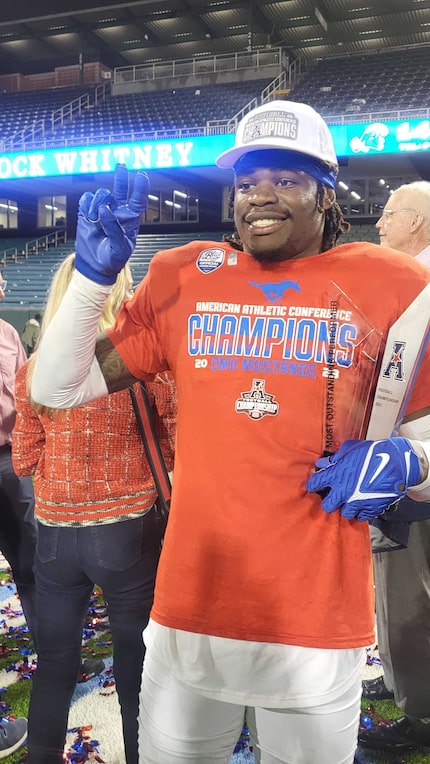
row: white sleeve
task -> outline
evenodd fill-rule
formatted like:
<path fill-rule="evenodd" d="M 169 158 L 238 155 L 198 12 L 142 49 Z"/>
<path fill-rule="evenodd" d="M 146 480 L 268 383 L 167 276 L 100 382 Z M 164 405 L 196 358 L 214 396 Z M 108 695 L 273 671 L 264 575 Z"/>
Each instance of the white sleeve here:
<path fill-rule="evenodd" d="M 78 406 L 108 393 L 108 389 L 95 355 L 95 343 L 98 332 L 97 327 L 105 302 L 113 287 L 96 284 L 75 270 L 70 284 L 58 310 L 53 317 L 40 341 L 33 375 L 31 393 L 33 399 L 40 404 L 54 408 L 69 408 Z"/>
<path fill-rule="evenodd" d="M 402 424 L 398 433 L 412 442 L 417 441 L 425 453 L 429 466 L 430 464 L 430 415 L 428 414 L 415 420 Z M 425 480 L 409 489 L 407 493 L 409 497 L 418 502 L 430 502 L 430 467 Z"/>

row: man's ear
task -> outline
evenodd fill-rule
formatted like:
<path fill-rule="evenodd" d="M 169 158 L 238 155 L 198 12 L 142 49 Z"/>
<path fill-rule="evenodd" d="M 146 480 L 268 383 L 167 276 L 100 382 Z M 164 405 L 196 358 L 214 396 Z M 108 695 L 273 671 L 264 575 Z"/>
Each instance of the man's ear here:
<path fill-rule="evenodd" d="M 410 231 L 413 232 L 417 231 L 421 226 L 424 222 L 424 216 L 421 212 L 416 212 L 414 215 L 410 225 Z"/>

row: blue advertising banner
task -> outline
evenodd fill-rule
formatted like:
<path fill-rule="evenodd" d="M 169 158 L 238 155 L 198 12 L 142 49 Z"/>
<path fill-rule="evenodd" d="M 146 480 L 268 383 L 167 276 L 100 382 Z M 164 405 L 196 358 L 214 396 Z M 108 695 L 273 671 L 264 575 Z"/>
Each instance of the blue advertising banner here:
<path fill-rule="evenodd" d="M 113 171 L 117 163 L 123 163 L 131 170 L 149 170 L 214 166 L 216 157 L 234 144 L 234 134 L 214 136 L 201 136 L 183 139 L 143 141 L 139 142 L 14 152 L 0 154 L 0 180 L 104 173 Z M 430 119 L 415 119 L 330 126 L 334 141 L 336 152 L 339 157 L 426 151 L 430 150 Z"/>
<path fill-rule="evenodd" d="M 428 151 L 430 147 L 430 119 L 420 119 L 364 123 L 356 123 L 329 127 L 333 137 L 337 156 L 351 156 L 402 153 L 407 152 Z"/>
<path fill-rule="evenodd" d="M 125 164 L 129 170 L 151 170 L 205 166 L 214 166 L 216 156 L 231 146 L 234 140 L 234 134 L 215 136 L 201 136 L 185 139 L 163 140 L 79 147 L 58 148 L 46 150 L 24 151 L 0 154 L 0 180 L 76 175 L 94 173 L 112 172 L 118 163 Z"/>

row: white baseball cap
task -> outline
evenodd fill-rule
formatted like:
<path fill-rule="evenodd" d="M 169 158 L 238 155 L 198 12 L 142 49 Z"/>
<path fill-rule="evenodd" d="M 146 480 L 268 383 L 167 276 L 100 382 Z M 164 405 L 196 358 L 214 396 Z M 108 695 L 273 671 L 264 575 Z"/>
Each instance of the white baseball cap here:
<path fill-rule="evenodd" d="M 243 117 L 238 126 L 236 134 L 234 147 L 220 154 L 216 160 L 216 165 L 222 169 L 232 169 L 240 157 L 250 152 L 259 150 L 272 149 L 288 150 L 304 154 L 333 165 L 338 165 L 332 137 L 328 126 L 318 112 L 308 105 L 284 100 L 276 100 L 255 108 Z"/>

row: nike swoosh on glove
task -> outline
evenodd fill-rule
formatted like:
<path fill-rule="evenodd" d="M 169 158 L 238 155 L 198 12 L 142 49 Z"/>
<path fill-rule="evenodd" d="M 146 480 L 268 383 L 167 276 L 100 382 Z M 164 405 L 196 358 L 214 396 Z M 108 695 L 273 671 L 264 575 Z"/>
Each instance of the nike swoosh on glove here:
<path fill-rule="evenodd" d="M 307 480 L 306 489 L 311 492 L 329 491 L 322 500 L 322 507 L 328 514 L 340 508 L 342 516 L 348 519 L 369 520 L 378 516 L 399 500 L 404 497 L 409 487 L 417 484 L 420 479 L 420 469 L 419 460 L 409 441 L 402 437 L 395 437 L 377 441 L 367 441 L 349 440 L 344 442 L 341 447 L 334 455 L 317 459 L 316 466 L 320 469 Z"/>
<path fill-rule="evenodd" d="M 78 271 L 97 283 L 108 285 L 115 283 L 118 275 L 127 262 L 135 247 L 141 217 L 146 208 L 149 185 L 148 175 L 139 171 L 135 177 L 130 198 L 128 194 L 129 178 L 128 171 L 124 165 L 118 165 L 115 169 L 113 191 L 102 188 L 93 193 L 85 192 L 79 201 L 76 240 L 75 266 Z"/>

